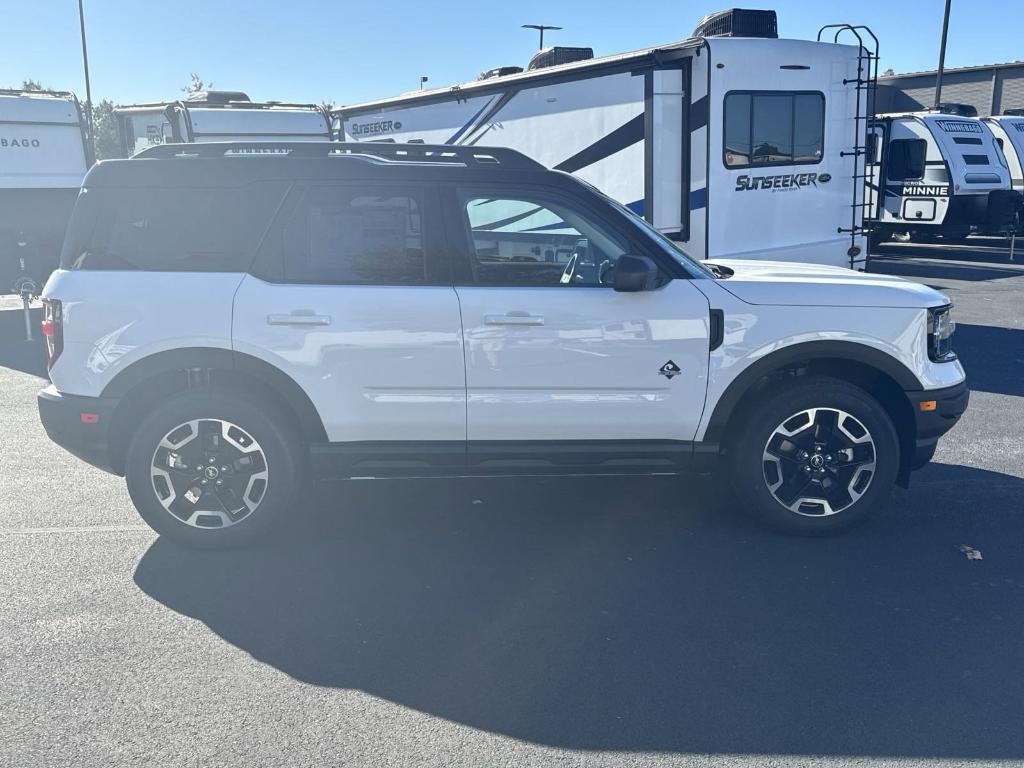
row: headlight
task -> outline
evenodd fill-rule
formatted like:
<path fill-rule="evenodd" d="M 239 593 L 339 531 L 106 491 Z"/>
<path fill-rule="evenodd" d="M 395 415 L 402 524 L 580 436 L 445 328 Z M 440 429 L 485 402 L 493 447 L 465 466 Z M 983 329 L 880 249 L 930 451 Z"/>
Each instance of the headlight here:
<path fill-rule="evenodd" d="M 952 339 L 955 329 L 955 323 L 952 318 L 952 304 L 940 307 L 930 308 L 928 312 L 928 350 L 929 358 L 935 362 L 945 362 L 954 360 L 958 357 L 952 349 Z"/>

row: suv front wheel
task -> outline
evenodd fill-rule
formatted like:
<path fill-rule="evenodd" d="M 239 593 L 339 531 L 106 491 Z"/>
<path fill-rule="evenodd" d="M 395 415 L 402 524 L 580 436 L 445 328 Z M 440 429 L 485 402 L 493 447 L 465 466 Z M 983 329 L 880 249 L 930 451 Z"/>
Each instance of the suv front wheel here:
<path fill-rule="evenodd" d="M 204 547 L 229 547 L 248 542 L 267 533 L 287 516 L 299 481 L 296 441 L 286 423 L 271 407 L 214 390 L 191 390 L 172 396 L 143 421 L 129 444 L 126 466 L 126 480 L 131 499 L 144 520 L 160 534 L 186 545 Z"/>
<path fill-rule="evenodd" d="M 891 419 L 880 403 L 864 390 L 832 377 L 814 376 L 787 381 L 758 395 L 759 402 L 750 410 L 730 446 L 730 468 L 737 494 L 746 511 L 785 532 L 812 534 L 839 530 L 862 521 L 887 499 L 897 476 L 899 463 L 899 440 Z"/>

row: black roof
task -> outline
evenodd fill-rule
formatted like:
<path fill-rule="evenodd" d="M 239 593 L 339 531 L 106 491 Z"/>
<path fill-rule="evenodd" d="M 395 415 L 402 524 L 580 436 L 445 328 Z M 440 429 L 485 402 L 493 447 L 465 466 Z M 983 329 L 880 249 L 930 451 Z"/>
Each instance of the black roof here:
<path fill-rule="evenodd" d="M 342 178 L 466 179 L 503 178 L 528 176 L 565 177 L 562 173 L 549 170 L 534 160 L 514 150 L 499 148 L 417 144 L 320 142 L 214 142 L 159 145 L 145 149 L 129 159 L 104 161 L 92 167 L 82 186 L 235 186 L 262 180 L 326 180 Z"/>

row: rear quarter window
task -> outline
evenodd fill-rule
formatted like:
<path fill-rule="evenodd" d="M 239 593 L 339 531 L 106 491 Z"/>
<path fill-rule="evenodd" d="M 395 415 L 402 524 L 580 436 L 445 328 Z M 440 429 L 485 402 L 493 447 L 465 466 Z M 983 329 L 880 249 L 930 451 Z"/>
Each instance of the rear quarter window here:
<path fill-rule="evenodd" d="M 248 269 L 286 191 L 286 184 L 262 182 L 239 187 L 165 188 L 102 188 L 83 190 L 76 205 L 62 252 L 62 266 L 68 269 L 103 269 L 165 271 L 243 272 Z"/>

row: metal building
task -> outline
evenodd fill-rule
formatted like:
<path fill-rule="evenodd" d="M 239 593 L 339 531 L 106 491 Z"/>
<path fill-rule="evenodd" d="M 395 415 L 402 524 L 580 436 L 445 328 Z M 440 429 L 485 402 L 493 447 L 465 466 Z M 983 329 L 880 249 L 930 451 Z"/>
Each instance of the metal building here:
<path fill-rule="evenodd" d="M 943 74 L 941 99 L 945 103 L 961 103 L 974 106 L 979 116 L 1002 114 L 1006 109 L 1024 109 L 1024 60 L 1015 62 L 946 69 Z M 875 111 L 880 113 L 912 111 L 933 107 L 934 102 L 936 70 L 879 77 Z"/>

